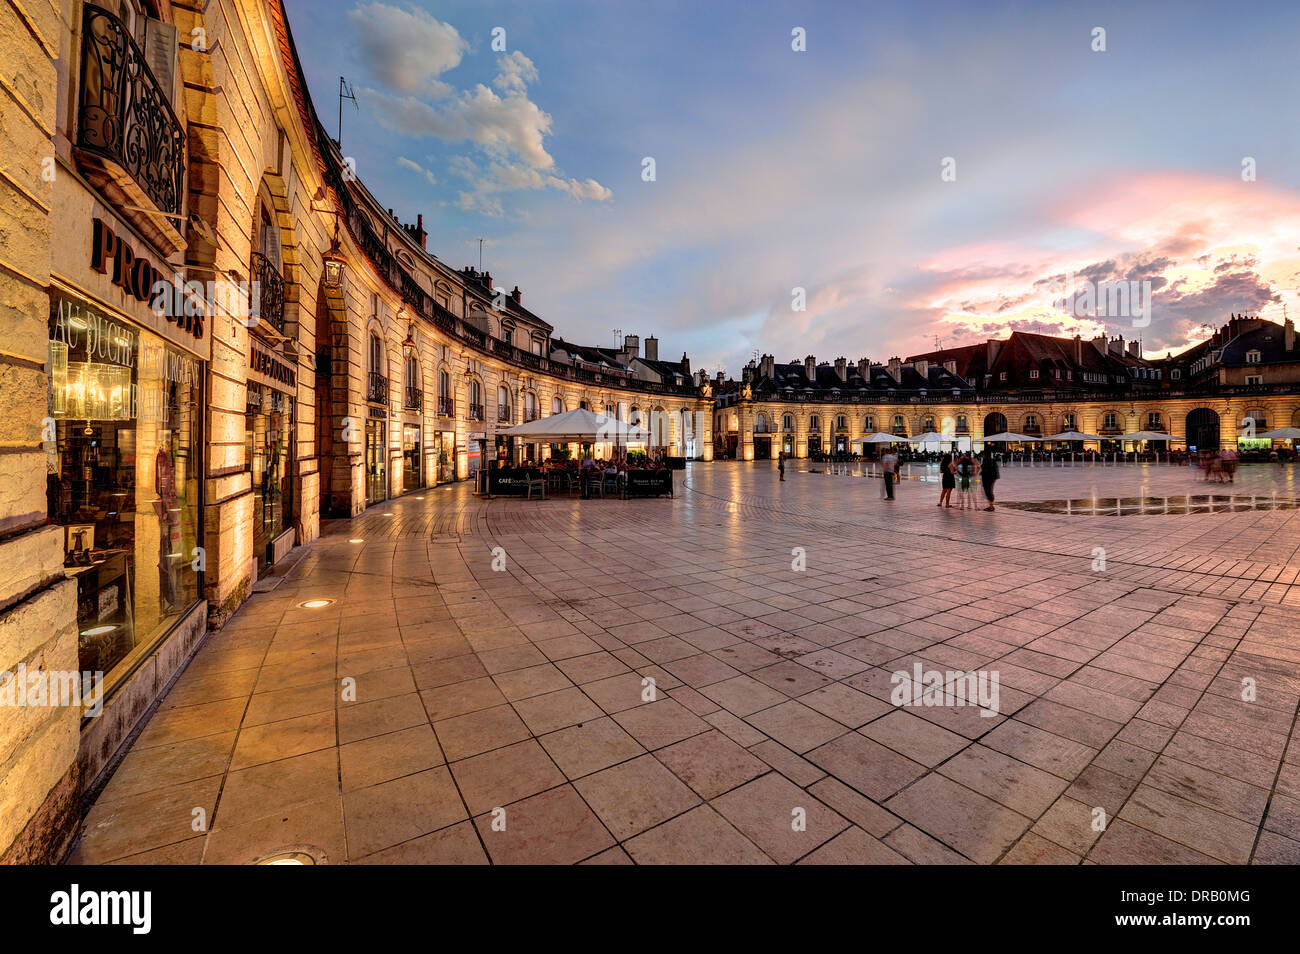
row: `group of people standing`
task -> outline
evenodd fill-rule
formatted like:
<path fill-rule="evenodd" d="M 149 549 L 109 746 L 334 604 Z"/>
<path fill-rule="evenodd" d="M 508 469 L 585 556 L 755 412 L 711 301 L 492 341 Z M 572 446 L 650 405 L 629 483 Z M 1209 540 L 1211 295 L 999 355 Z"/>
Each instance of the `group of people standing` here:
<path fill-rule="evenodd" d="M 987 511 L 995 511 L 994 485 L 1000 476 L 999 464 L 992 452 L 986 450 L 974 455 L 967 450 L 958 453 L 948 452 L 943 455 L 939 463 L 941 479 L 941 493 L 938 506 L 953 508 L 952 497 L 954 490 L 959 490 L 957 509 L 975 509 L 974 482 L 979 480 L 987 504 L 983 509 Z M 887 500 L 894 500 L 896 487 L 899 481 L 899 457 L 891 447 L 885 451 L 880 460 L 882 475 L 882 497 Z M 786 453 L 782 452 L 778 459 L 779 480 L 784 482 Z"/>
<path fill-rule="evenodd" d="M 977 506 L 974 493 L 974 484 L 976 480 L 980 482 L 987 505 L 983 509 L 990 512 L 995 510 L 994 486 L 1000 475 L 999 465 L 994 455 L 987 449 L 974 456 L 969 450 L 956 453 L 945 453 L 939 463 L 941 478 L 941 492 L 938 507 L 953 508 L 952 495 L 956 489 L 959 493 L 957 509 L 973 509 Z"/>

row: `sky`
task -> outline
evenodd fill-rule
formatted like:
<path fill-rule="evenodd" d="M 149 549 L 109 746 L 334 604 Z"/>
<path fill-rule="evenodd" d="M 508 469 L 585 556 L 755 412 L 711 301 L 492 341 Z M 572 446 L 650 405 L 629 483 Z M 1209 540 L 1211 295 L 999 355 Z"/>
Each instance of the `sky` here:
<path fill-rule="evenodd" d="M 1237 313 L 1300 318 L 1300 3 L 1114 3 L 649 2 L 284 0 L 313 99 L 326 128 L 337 134 L 339 75 L 346 76 L 358 103 L 343 103 L 342 144 L 366 186 L 405 223 L 423 213 L 429 251 L 454 268 L 483 263 L 497 286 L 522 289 L 524 303 L 570 341 L 610 346 L 619 332 L 659 337 L 661 357 L 735 375 L 758 352 L 782 360 L 902 357 L 1021 331 L 1139 338 L 1148 357 L 1185 348 Z"/>

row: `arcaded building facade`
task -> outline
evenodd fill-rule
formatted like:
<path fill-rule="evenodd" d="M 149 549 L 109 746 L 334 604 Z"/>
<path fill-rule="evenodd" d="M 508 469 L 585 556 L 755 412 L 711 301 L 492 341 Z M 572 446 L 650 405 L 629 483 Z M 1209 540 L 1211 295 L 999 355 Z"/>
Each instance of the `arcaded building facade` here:
<path fill-rule="evenodd" d="M 656 342 L 632 339 L 613 355 L 557 344 L 551 325 L 524 307 L 522 291 L 497 288 L 490 276 L 446 266 L 430 253 L 420 217 L 404 227 L 357 182 L 316 119 L 280 3 L 252 0 L 197 5 L 159 0 L 65 0 L 36 4 L 0 3 L 0 128 L 5 146 L 0 175 L 0 509 L 0 702 L 20 674 L 66 674 L 74 691 L 61 705 L 12 705 L 0 719 L 0 861 L 54 861 L 63 855 L 86 801 L 203 638 L 234 614 L 260 580 L 319 536 L 322 517 L 351 517 L 377 501 L 470 476 L 488 459 L 542 459 L 551 449 L 498 440 L 498 430 L 580 405 L 640 422 L 663 453 L 705 458 L 713 453 L 708 399 L 693 382 L 687 362 L 658 362 Z"/>

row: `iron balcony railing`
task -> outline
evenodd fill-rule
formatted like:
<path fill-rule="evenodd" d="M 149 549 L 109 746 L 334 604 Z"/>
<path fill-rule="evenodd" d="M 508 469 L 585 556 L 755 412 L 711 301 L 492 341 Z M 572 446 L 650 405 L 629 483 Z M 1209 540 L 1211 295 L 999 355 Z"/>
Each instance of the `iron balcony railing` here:
<path fill-rule="evenodd" d="M 185 133 L 170 104 L 170 100 L 153 75 L 144 56 L 119 19 L 103 9 L 88 3 L 84 5 L 77 147 L 112 163 L 124 171 L 162 212 L 178 216 L 181 210 L 185 167 Z"/>
<path fill-rule="evenodd" d="M 499 423 L 510 423 L 510 407 L 507 405 L 498 405 L 498 413 L 497 418 Z"/>
<path fill-rule="evenodd" d="M 482 421 L 484 418 L 484 406 L 481 404 L 470 403 L 469 408 L 469 420 Z"/>
<path fill-rule="evenodd" d="M 367 401 L 371 403 L 388 404 L 388 378 L 376 372 L 368 372 Z"/>
<path fill-rule="evenodd" d="M 284 280 L 278 269 L 272 261 L 260 253 L 255 252 L 252 256 L 251 273 L 255 291 L 251 297 L 250 306 L 251 314 L 259 319 L 268 323 L 278 332 L 284 332 Z"/>
<path fill-rule="evenodd" d="M 531 422 L 539 419 L 539 411 L 535 408 L 530 410 L 525 410 L 524 417 L 525 422 Z"/>
<path fill-rule="evenodd" d="M 404 405 L 405 409 L 419 411 L 423 409 L 423 393 L 422 389 L 409 386 L 405 388 L 405 400 Z"/>
<path fill-rule="evenodd" d="M 454 397 L 440 396 L 437 400 L 437 412 L 440 417 L 454 417 L 455 409 Z"/>

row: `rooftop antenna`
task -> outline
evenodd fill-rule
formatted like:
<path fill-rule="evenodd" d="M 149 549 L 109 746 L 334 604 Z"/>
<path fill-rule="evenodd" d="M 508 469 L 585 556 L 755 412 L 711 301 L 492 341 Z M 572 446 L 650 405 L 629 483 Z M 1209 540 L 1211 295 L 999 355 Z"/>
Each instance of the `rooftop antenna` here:
<path fill-rule="evenodd" d="M 352 101 L 354 105 L 354 109 L 359 109 L 357 100 L 350 85 L 346 81 L 342 74 L 339 79 L 338 137 L 336 142 L 341 150 L 341 128 L 343 105 L 343 100 L 348 99 Z"/>
<path fill-rule="evenodd" d="M 479 247 L 479 271 L 482 272 L 482 265 L 483 267 L 482 257 L 483 245 L 485 241 L 485 238 L 481 237 L 478 239 Z"/>

